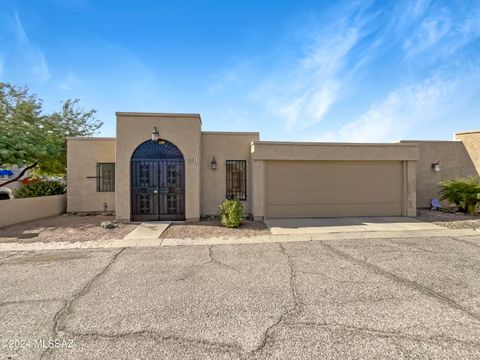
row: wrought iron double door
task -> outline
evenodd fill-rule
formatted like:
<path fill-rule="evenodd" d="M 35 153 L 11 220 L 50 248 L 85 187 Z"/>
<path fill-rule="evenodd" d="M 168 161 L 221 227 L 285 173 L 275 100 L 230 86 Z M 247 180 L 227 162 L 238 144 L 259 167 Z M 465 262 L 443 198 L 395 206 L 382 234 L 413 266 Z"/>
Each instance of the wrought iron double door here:
<path fill-rule="evenodd" d="M 131 160 L 131 198 L 132 220 L 142 221 L 147 220 L 185 220 L 185 191 L 184 160 Z"/>

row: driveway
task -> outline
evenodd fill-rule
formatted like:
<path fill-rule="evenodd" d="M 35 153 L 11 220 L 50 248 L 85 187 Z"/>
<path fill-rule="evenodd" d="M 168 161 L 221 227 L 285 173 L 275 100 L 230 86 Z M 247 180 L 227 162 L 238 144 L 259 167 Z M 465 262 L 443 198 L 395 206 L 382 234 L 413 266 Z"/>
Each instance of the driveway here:
<path fill-rule="evenodd" d="M 364 239 L 236 245 L 158 247 L 20 252 L 0 252 L 0 326 L 2 359 L 311 359 L 478 359 L 480 355 L 480 236 L 457 236 L 453 237 Z M 8 348 L 2 339 L 65 339 L 74 341 L 58 349 Z"/>
<path fill-rule="evenodd" d="M 434 224 L 407 217 L 343 217 L 339 218 L 300 218 L 278 219 L 269 219 L 264 221 L 272 234 L 280 235 L 299 234 L 316 234 L 339 233 L 376 232 L 430 230 L 442 230 L 442 227 Z"/>

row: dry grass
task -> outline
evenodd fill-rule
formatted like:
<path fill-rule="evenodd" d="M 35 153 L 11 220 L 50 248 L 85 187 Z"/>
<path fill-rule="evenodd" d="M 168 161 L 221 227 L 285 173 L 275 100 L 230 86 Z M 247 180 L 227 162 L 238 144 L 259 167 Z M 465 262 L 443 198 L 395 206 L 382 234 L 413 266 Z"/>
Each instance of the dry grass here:
<path fill-rule="evenodd" d="M 114 216 L 79 216 L 77 215 L 69 216 L 63 215 L 10 226 L 4 228 L 0 228 L 0 242 L 66 242 L 89 241 L 113 239 L 123 239 L 123 237 L 134 229 L 138 225 L 132 224 L 123 224 L 119 223 L 117 228 L 111 229 L 104 229 L 100 227 L 101 221 L 114 221 Z"/>
<path fill-rule="evenodd" d="M 220 220 L 202 220 L 201 221 L 184 224 L 173 224 L 162 234 L 161 238 L 209 238 L 213 237 L 218 238 L 245 237 L 257 236 L 270 234 L 270 232 L 266 226 L 262 221 L 255 221 L 245 220 L 239 228 L 229 228 L 223 227 L 219 221 Z"/>

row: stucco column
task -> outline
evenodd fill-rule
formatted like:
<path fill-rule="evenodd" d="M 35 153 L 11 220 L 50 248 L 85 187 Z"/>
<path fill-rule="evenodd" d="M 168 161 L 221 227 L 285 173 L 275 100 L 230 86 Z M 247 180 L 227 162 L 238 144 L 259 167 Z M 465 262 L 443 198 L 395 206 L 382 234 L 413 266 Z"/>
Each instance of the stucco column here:
<path fill-rule="evenodd" d="M 404 207 L 405 211 L 404 216 L 415 217 L 416 215 L 416 161 L 406 161 L 404 167 L 405 173 L 404 177 L 406 186 L 405 203 Z"/>
<path fill-rule="evenodd" d="M 265 216 L 265 182 L 266 162 L 262 160 L 253 160 L 252 163 L 252 213 L 255 220 L 262 220 Z"/>
<path fill-rule="evenodd" d="M 197 157 L 185 159 L 185 215 L 186 221 L 198 221 L 200 217 L 200 188 L 201 184 L 200 171 L 200 156 Z M 198 151 L 200 152 L 200 148 Z"/>

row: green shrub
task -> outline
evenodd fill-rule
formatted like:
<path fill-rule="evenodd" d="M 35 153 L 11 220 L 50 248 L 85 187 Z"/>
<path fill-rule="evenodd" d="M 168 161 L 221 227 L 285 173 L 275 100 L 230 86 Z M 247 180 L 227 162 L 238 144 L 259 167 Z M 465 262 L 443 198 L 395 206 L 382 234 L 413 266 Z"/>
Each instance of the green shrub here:
<path fill-rule="evenodd" d="M 244 212 L 243 206 L 238 199 L 233 199 L 231 200 L 225 200 L 220 206 L 220 220 L 223 226 L 233 228 L 239 227 L 242 221 L 243 217 L 243 210 Z"/>
<path fill-rule="evenodd" d="M 35 180 L 21 186 L 16 192 L 15 197 L 18 198 L 23 198 L 36 197 L 56 195 L 60 195 L 65 193 L 65 185 L 56 181 L 49 181 Z"/>
<path fill-rule="evenodd" d="M 439 184 L 441 188 L 440 194 L 442 200 L 447 200 L 451 203 L 456 204 L 461 212 L 476 213 L 477 204 L 480 202 L 480 178 L 476 177 L 471 177 L 469 178 L 461 178 L 443 181 Z"/>

